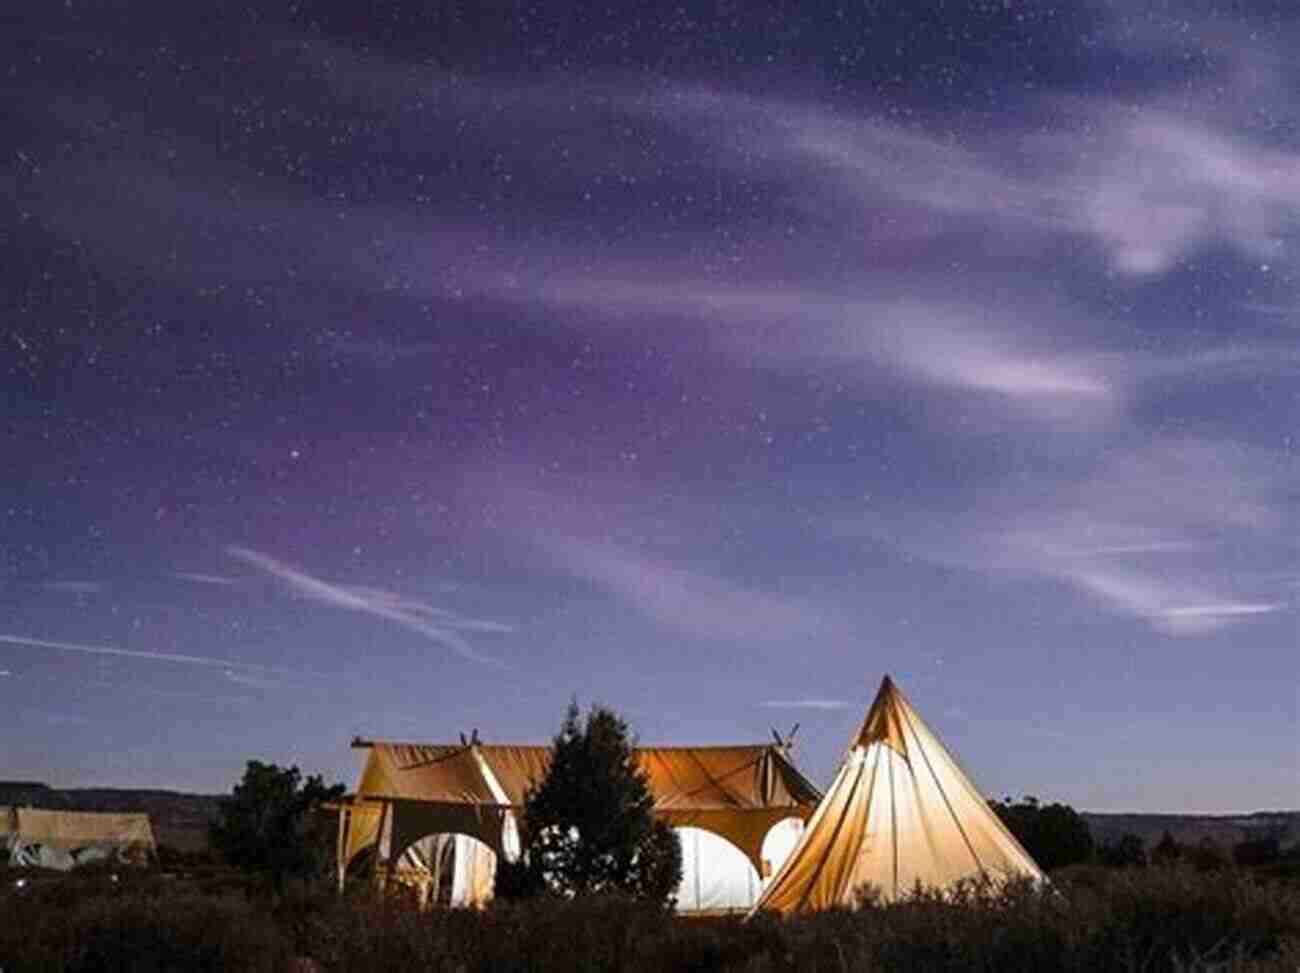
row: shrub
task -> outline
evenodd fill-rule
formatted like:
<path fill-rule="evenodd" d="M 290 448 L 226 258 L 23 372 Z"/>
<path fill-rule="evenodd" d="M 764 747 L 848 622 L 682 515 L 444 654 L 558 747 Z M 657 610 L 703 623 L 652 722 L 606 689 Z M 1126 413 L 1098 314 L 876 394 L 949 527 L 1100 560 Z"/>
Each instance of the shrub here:
<path fill-rule="evenodd" d="M 1143 866 L 1147 865 L 1147 855 L 1144 843 L 1140 837 L 1131 833 L 1126 833 L 1118 838 L 1103 843 L 1097 847 L 1097 856 L 1099 863 L 1110 867 Z"/>
<path fill-rule="evenodd" d="M 183 880 L 142 879 L 124 887 L 92 880 L 36 883 L 23 893 L 0 889 L 0 967 L 8 973 L 66 970 L 175 970 L 285 971 L 295 956 L 309 956 L 322 972 L 425 970 L 455 973 L 513 973 L 582 970 L 594 973 L 681 973 L 718 970 L 727 973 L 854 973 L 1004 971 L 1199 973 L 1293 973 L 1300 961 L 1300 890 L 1236 868 L 1205 874 L 1188 865 L 1157 869 L 1114 869 L 1076 865 L 1057 874 L 1051 886 L 965 882 L 946 895 L 924 890 L 902 900 L 785 919 L 763 914 L 751 920 L 678 918 L 652 902 L 608 895 L 495 903 L 489 909 L 419 911 L 379 897 L 320 896 L 301 882 L 271 901 L 251 890 L 205 894 Z"/>

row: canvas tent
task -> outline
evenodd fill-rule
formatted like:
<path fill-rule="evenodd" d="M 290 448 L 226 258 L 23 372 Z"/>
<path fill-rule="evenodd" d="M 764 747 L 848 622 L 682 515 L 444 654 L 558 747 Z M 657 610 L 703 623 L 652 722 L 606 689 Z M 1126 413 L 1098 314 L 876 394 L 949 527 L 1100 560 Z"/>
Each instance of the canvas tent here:
<path fill-rule="evenodd" d="M 83 812 L 18 807 L 0 809 L 0 839 L 12 865 L 69 870 L 77 866 L 98 862 L 143 863 L 157 853 L 148 814 Z"/>
<path fill-rule="evenodd" d="M 869 884 L 887 901 L 907 894 L 918 885 L 943 889 L 962 879 L 980 876 L 999 881 L 1016 874 L 1042 879 L 1042 872 L 992 811 L 973 784 L 887 675 L 834 781 L 809 822 L 800 841 L 761 896 L 755 909 L 787 913 L 852 904 L 857 893 Z"/>
<path fill-rule="evenodd" d="M 550 747 L 481 744 L 439 745 L 356 741 L 369 751 L 355 792 L 343 803 L 339 818 L 339 882 L 342 887 L 350 864 L 372 855 L 382 880 L 389 874 L 418 886 L 421 895 L 458 905 L 476 905 L 488 898 L 497 854 L 513 858 L 520 854 L 517 817 L 529 787 L 544 777 L 550 761 Z M 747 910 L 757 898 L 764 882 L 794 842 L 792 835 L 813 812 L 820 795 L 789 761 L 785 746 L 764 744 L 748 746 L 636 748 L 635 757 L 647 776 L 654 799 L 653 814 L 682 833 L 686 873 L 679 895 L 679 908 L 686 911 Z M 429 840 L 428 836 L 454 836 L 454 840 Z"/>

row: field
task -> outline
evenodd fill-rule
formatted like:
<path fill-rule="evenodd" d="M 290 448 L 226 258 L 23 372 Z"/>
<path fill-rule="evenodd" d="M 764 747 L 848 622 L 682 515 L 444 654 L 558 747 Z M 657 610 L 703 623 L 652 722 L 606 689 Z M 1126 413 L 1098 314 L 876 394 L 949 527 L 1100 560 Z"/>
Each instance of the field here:
<path fill-rule="evenodd" d="M 1060 874 L 1047 894 L 1023 886 L 999 892 L 971 887 L 954 901 L 927 897 L 792 920 L 684 919 L 618 899 L 498 905 L 486 911 L 416 912 L 401 902 L 360 894 L 340 898 L 320 886 L 295 885 L 276 895 L 221 870 L 169 876 L 158 874 L 34 877 L 18 890 L 14 871 L 0 872 L 0 968 L 6 973 L 25 971 L 174 970 L 323 971 L 433 970 L 454 973 L 545 971 L 813 971 L 1215 971 L 1294 973 L 1300 968 L 1300 885 L 1286 878 L 1265 877 L 1235 868 L 1203 873 L 1189 868 L 1073 869 Z"/>

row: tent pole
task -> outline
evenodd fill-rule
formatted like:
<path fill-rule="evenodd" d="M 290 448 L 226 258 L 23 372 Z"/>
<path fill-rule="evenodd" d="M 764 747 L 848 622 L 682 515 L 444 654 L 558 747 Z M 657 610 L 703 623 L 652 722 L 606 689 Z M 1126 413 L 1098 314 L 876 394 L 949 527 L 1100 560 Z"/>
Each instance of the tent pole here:
<path fill-rule="evenodd" d="M 346 876 L 346 852 L 351 821 L 351 806 L 341 806 L 339 810 L 336 845 L 336 859 L 337 889 L 340 896 L 344 891 Z"/>
<path fill-rule="evenodd" d="M 375 875 L 376 885 L 381 892 L 386 888 L 391 855 L 392 801 L 383 801 L 378 834 Z"/>

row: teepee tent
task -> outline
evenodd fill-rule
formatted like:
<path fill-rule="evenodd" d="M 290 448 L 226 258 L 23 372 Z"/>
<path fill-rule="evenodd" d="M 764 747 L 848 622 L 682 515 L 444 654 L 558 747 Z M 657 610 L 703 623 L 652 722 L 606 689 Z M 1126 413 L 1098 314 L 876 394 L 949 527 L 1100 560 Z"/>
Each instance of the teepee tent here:
<path fill-rule="evenodd" d="M 800 841 L 761 896 L 754 909 L 788 913 L 853 904 L 856 893 L 870 885 L 887 901 L 905 896 L 918 885 L 942 889 L 963 878 L 985 877 L 998 881 L 1019 874 L 1041 880 L 1041 872 L 887 675 L 834 781 L 814 813 Z"/>

